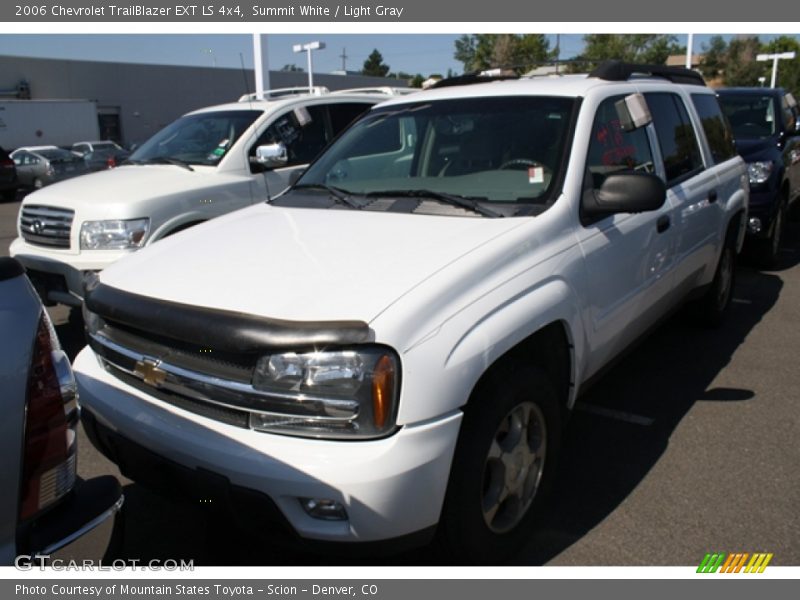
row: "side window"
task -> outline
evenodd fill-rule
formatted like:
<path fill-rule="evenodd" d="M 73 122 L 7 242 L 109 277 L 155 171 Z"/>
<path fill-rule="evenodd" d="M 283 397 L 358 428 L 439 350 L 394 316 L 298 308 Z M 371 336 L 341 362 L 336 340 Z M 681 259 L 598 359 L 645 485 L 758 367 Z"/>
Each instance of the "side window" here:
<path fill-rule="evenodd" d="M 366 103 L 336 103 L 328 106 L 331 121 L 332 135 L 336 136 L 351 123 L 365 112 L 371 108 L 372 104 Z"/>
<path fill-rule="evenodd" d="M 26 154 L 25 152 L 21 152 L 16 154 L 15 155 L 13 159 L 13 160 L 16 166 L 20 166 L 23 165 L 25 160 Z"/>
<path fill-rule="evenodd" d="M 302 119 L 309 119 L 303 125 L 294 110 L 279 116 L 262 134 L 250 150 L 249 155 L 254 157 L 256 148 L 261 145 L 272 144 L 281 142 L 286 146 L 288 154 L 287 167 L 309 163 L 316 157 L 329 140 L 327 132 L 326 119 L 326 107 L 318 105 L 301 108 Z"/>
<path fill-rule="evenodd" d="M 708 94 L 692 94 L 692 100 L 699 116 L 715 163 L 719 164 L 735 156 L 736 152 L 733 140 L 733 135 L 729 123 L 723 114 L 716 96 Z"/>
<path fill-rule="evenodd" d="M 598 107 L 593 126 L 587 161 L 587 170 L 595 190 L 600 187 L 606 176 L 614 172 L 636 170 L 648 173 L 654 173 L 653 157 L 645 127 L 627 132 L 622 130 L 614 104 L 625 97 L 623 95 L 605 99 Z"/>
<path fill-rule="evenodd" d="M 389 119 L 381 118 L 370 123 L 367 127 L 372 130 L 372 134 L 368 136 L 362 136 L 357 143 L 352 146 L 351 153 L 352 157 L 377 155 L 400 151 L 403 146 L 403 137 L 401 129 L 405 124 L 406 128 L 413 127 L 413 119 Z"/>
<path fill-rule="evenodd" d="M 646 93 L 645 95 L 653 120 L 663 158 L 667 182 L 667 187 L 676 184 L 692 174 L 702 170 L 703 165 L 699 147 L 694 130 L 682 100 L 676 94 L 668 93 Z"/>

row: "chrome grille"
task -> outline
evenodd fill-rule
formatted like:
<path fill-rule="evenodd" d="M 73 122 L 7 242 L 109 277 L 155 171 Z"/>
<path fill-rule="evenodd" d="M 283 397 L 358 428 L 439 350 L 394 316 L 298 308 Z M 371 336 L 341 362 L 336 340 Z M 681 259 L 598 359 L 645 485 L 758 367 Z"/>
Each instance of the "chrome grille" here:
<path fill-rule="evenodd" d="M 38 205 L 24 205 L 21 212 L 20 227 L 23 238 L 30 243 L 45 246 L 69 248 L 71 228 L 74 216 L 74 210 Z"/>

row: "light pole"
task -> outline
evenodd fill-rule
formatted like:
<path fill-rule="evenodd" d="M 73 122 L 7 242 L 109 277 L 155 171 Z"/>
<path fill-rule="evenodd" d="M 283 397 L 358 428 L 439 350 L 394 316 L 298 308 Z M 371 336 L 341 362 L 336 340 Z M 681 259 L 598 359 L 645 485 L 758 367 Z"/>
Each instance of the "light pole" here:
<path fill-rule="evenodd" d="M 203 51 L 201 52 L 206 53 L 210 56 L 212 64 L 212 68 L 216 68 L 216 59 L 212 48 L 205 48 L 201 50 Z"/>
<path fill-rule="evenodd" d="M 782 59 L 795 59 L 795 54 L 794 50 L 789 52 L 771 54 L 758 54 L 756 58 L 757 60 L 762 62 L 772 60 L 773 62 L 771 81 L 771 88 L 775 88 L 777 79 L 778 61 Z"/>
<path fill-rule="evenodd" d="M 324 42 L 315 41 L 305 44 L 297 44 L 293 45 L 293 52 L 298 53 L 305 51 L 307 54 L 308 76 L 308 85 L 310 90 L 313 86 L 312 59 L 312 50 L 320 50 L 326 47 Z"/>

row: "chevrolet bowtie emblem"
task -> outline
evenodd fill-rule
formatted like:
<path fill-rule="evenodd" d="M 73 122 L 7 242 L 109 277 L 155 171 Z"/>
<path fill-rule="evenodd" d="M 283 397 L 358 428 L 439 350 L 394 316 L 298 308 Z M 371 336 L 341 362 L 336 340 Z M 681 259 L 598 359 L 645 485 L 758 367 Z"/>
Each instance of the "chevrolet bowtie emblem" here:
<path fill-rule="evenodd" d="M 145 360 L 137 361 L 134 370 L 134 374 L 139 377 L 148 385 L 155 387 L 159 387 L 166 380 L 167 373 L 157 367 L 161 362 L 148 359 L 143 359 Z"/>

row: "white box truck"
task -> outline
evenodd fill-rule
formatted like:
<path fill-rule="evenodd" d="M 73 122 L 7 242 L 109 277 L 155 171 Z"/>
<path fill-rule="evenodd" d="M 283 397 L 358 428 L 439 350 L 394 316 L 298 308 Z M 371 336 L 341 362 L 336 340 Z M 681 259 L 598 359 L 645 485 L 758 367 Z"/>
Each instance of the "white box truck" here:
<path fill-rule="evenodd" d="M 0 146 L 9 151 L 17 147 L 37 145 L 71 146 L 75 141 L 87 139 L 99 139 L 99 128 L 96 104 L 88 100 L 0 100 Z"/>

